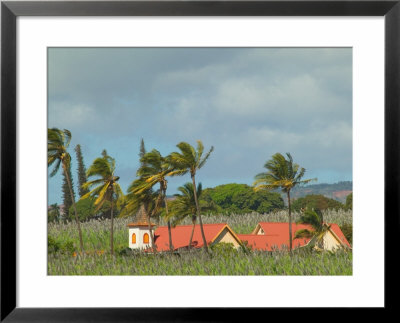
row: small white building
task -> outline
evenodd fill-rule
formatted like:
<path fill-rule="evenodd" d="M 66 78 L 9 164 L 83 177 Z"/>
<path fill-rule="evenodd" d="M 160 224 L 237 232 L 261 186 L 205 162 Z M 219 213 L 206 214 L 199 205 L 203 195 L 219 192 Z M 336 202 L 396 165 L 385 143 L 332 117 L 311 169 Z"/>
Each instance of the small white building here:
<path fill-rule="evenodd" d="M 149 228 L 149 224 L 144 207 L 142 204 L 136 216 L 135 222 L 127 224 L 129 231 L 129 248 L 134 249 L 144 249 L 151 248 L 151 238 L 150 234 L 154 234 L 154 230 L 155 224 L 150 223 L 150 230 Z"/>

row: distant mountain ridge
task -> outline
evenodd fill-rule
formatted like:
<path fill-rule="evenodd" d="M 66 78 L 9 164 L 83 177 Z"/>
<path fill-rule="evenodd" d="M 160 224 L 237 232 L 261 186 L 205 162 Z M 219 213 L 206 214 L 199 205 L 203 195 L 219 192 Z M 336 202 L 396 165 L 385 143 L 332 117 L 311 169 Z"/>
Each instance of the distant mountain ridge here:
<path fill-rule="evenodd" d="M 347 200 L 346 199 L 347 195 L 351 193 L 353 189 L 352 186 L 352 181 L 339 181 L 341 182 L 330 184 L 324 183 L 318 184 L 314 184 L 303 186 L 295 187 L 291 192 L 291 197 L 295 199 L 309 195 L 314 194 L 323 195 L 329 198 L 337 200 L 343 203 Z"/>

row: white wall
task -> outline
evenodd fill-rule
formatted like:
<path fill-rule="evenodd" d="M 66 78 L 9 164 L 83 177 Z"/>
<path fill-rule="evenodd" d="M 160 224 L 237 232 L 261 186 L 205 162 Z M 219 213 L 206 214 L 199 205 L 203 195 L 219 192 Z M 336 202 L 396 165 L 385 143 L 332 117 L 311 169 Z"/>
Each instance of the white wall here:
<path fill-rule="evenodd" d="M 129 248 L 134 249 L 143 249 L 151 246 L 151 241 L 150 232 L 148 228 L 144 227 L 132 227 L 134 228 L 129 228 Z M 149 243 L 146 243 L 148 244 L 143 243 L 143 237 L 145 233 L 149 234 Z M 132 244 L 132 234 L 136 234 L 136 243 Z"/>

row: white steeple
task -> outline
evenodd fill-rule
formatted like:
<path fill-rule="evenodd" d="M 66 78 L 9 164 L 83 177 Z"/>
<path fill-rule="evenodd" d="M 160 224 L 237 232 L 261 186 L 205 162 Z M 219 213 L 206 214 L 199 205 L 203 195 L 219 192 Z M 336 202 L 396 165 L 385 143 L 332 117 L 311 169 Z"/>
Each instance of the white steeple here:
<path fill-rule="evenodd" d="M 135 218 L 135 222 L 131 223 L 127 225 L 129 229 L 129 248 L 134 249 L 142 249 L 151 248 L 151 234 L 154 234 L 154 228 L 155 224 L 150 222 L 150 230 L 149 228 L 149 224 L 144 206 L 143 204 L 137 213 Z"/>

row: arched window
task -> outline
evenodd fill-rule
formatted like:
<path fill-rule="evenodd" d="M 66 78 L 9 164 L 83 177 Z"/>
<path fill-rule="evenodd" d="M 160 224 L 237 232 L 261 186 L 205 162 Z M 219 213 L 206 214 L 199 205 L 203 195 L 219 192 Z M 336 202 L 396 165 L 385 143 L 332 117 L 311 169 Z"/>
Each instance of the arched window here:
<path fill-rule="evenodd" d="M 135 244 L 136 242 L 136 235 L 134 232 L 132 235 L 132 244 Z"/>
<path fill-rule="evenodd" d="M 149 243 L 149 237 L 148 233 L 145 233 L 143 236 L 143 243 Z"/>

